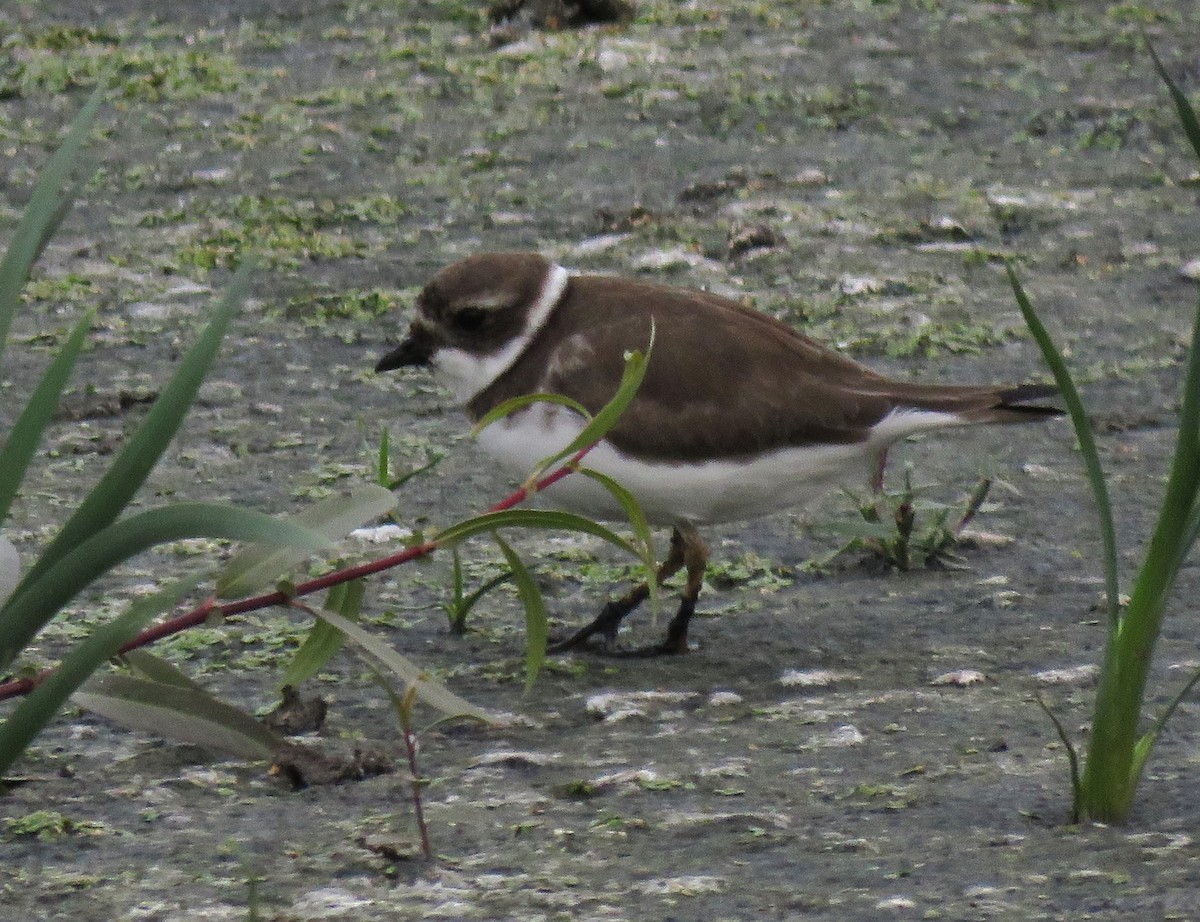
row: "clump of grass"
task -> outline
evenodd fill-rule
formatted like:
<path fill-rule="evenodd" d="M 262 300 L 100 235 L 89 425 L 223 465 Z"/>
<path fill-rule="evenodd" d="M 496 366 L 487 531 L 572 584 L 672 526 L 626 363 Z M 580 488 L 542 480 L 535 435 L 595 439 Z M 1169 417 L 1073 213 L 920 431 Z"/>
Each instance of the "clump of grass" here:
<path fill-rule="evenodd" d="M 1058 384 L 1075 430 L 1100 521 L 1107 604 L 1107 637 L 1086 758 L 1082 760 L 1063 726 L 1043 703 L 1070 755 L 1074 820 L 1119 823 L 1127 819 L 1148 759 L 1169 717 L 1200 680 L 1200 672 L 1193 675 L 1147 728 L 1143 729 L 1142 708 L 1155 648 L 1178 573 L 1200 533 L 1200 309 L 1198 305 L 1186 365 L 1182 407 L 1174 454 L 1158 518 L 1126 604 L 1121 604 L 1115 527 L 1106 481 L 1087 415 L 1069 369 L 1031 304 L 1013 269 L 1007 266 L 1009 279 L 1023 316 Z M 1200 159 L 1200 120 L 1147 41 L 1154 64 L 1172 98 L 1185 134 Z"/>
<path fill-rule="evenodd" d="M 902 572 L 930 567 L 958 567 L 963 562 L 956 552 L 962 532 L 983 507 L 992 485 L 991 479 L 982 478 L 961 504 L 953 505 L 929 499 L 922 495 L 922 488 L 913 486 L 911 468 L 905 467 L 902 487 L 898 489 L 882 488 L 868 498 L 851 495 L 856 504 L 859 519 L 837 525 L 837 530 L 851 536 L 844 545 L 809 566 L 818 569 L 837 556 L 856 550 L 880 561 L 888 568 Z"/>

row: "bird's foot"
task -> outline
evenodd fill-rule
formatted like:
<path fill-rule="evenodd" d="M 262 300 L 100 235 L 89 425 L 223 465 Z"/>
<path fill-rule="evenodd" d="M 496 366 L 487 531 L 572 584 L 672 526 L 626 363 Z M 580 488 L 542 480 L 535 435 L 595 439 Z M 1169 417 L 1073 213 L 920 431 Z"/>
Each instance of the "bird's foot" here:
<path fill-rule="evenodd" d="M 694 613 L 694 600 L 685 599 L 681 603 L 680 609 L 668 626 L 664 639 L 658 644 L 632 651 L 629 655 L 641 657 L 654 657 L 686 654 L 690 650 L 687 634 L 690 619 Z"/>
<path fill-rule="evenodd" d="M 546 653 L 559 653 L 574 649 L 592 649 L 604 655 L 616 658 L 647 658 L 687 654 L 690 650 L 687 634 L 688 623 L 694 611 L 694 605 L 684 604 L 670 623 L 662 641 L 648 646 L 631 648 L 622 648 L 617 645 L 617 634 L 620 621 L 629 612 L 623 611 L 621 602 L 608 602 L 601 614 L 593 622 L 566 639 L 548 644 Z M 589 647 L 587 642 L 594 636 L 600 636 L 601 642 L 598 647 Z"/>
<path fill-rule="evenodd" d="M 598 616 L 589 624 L 565 638 L 548 643 L 546 653 L 556 654 L 586 647 L 590 638 L 599 637 L 602 651 L 609 652 L 616 648 L 618 631 L 621 620 L 626 616 L 631 609 L 623 600 L 609 601 Z"/>
<path fill-rule="evenodd" d="M 617 635 L 621 621 L 650 596 L 649 583 L 641 583 L 634 587 L 622 598 L 609 601 L 596 619 L 573 635 L 547 645 L 547 652 L 553 654 L 584 647 L 592 637 L 599 636 L 603 642 L 602 652 L 618 657 L 649 657 L 688 653 L 687 631 L 701 587 L 708 556 L 707 548 L 693 526 L 681 521 L 673 530 L 669 555 L 659 568 L 654 580 L 659 586 L 681 569 L 687 568 L 687 581 L 680 600 L 680 608 L 670 623 L 663 641 L 653 646 L 624 651 L 617 648 Z"/>
<path fill-rule="evenodd" d="M 602 651 L 604 655 L 614 658 L 629 659 L 645 659 L 681 655 L 689 653 L 691 649 L 685 637 L 681 640 L 674 639 L 669 635 L 659 643 L 641 647 L 623 649 L 623 648 L 606 649 Z"/>

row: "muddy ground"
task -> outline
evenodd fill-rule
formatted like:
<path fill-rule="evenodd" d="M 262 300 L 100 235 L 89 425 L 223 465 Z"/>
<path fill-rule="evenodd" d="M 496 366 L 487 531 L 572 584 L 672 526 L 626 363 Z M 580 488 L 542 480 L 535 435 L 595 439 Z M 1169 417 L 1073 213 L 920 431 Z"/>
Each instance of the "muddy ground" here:
<path fill-rule="evenodd" d="M 31 555 L 135 422 L 247 246 L 265 251 L 253 292 L 197 408 L 143 501 L 219 498 L 278 513 L 366 476 L 385 424 L 404 467 L 445 451 L 444 462 L 402 490 L 401 520 L 436 528 L 480 510 L 508 490 L 468 442 L 452 401 L 421 375 L 378 378 L 369 369 L 402 329 L 413 291 L 436 267 L 481 248 L 538 248 L 573 266 L 706 287 L 743 297 L 884 370 L 934 380 L 1044 379 L 996 258 L 1009 255 L 1083 381 L 1112 481 L 1128 575 L 1150 528 L 1174 431 L 1182 355 L 1195 302 L 1200 212 L 1194 168 L 1139 36 L 1144 29 L 1195 99 L 1200 9 L 1194 4 L 641 2 L 633 23 L 564 33 L 513 32 L 495 48 L 478 4 L 465 2 L 26 3 L 0 7 L 0 224 L 11 229 L 39 163 L 107 60 L 121 68 L 92 151 L 99 171 L 44 259 L 4 361 L 5 420 L 74 318 L 95 307 L 94 344 L 7 533 Z M 27 778 L 0 801 L 0 901 L 5 919 L 321 919 L 1200 919 L 1199 707 L 1185 702 L 1157 750 L 1127 828 L 1070 827 L 1065 753 L 1032 697 L 1039 691 L 1082 742 L 1102 643 L 1098 538 L 1070 427 L 1061 423 L 932 438 L 898 452 L 933 498 L 955 502 L 983 474 L 1004 480 L 976 525 L 994 537 L 962 548 L 966 569 L 893 573 L 851 554 L 815 570 L 853 514 L 849 500 L 711 533 L 715 563 L 689 657 L 648 662 L 573 655 L 548 666 L 531 695 L 521 695 L 522 616 L 513 593 L 489 595 L 460 639 L 446 632 L 447 560 L 372 579 L 366 606 L 372 627 L 473 701 L 514 716 L 501 728 L 447 727 L 421 734 L 426 809 L 437 862 L 420 862 L 407 786 L 396 776 L 294 792 L 256 766 L 120 729 L 79 711 L 64 716 L 18 767 Z M 156 649 L 231 701 L 263 709 L 306 624 L 269 611 L 184 635 Z M 581 623 L 619 583 L 627 561 L 577 538 L 515 536 L 562 625 Z M 191 543 L 136 562 L 47 633 L 27 659 L 39 666 L 142 588 L 214 553 Z M 312 685 L 331 703 L 326 740 L 399 742 L 394 718 L 356 660 L 345 655 Z M 1161 644 L 1151 695 L 1161 707 L 1200 658 L 1196 567 L 1187 568 Z M 471 586 L 496 572 L 496 551 L 483 543 L 465 552 Z M 762 224 L 777 242 L 742 252 L 730 241 Z M 630 631 L 633 642 L 656 636 L 644 616 Z"/>

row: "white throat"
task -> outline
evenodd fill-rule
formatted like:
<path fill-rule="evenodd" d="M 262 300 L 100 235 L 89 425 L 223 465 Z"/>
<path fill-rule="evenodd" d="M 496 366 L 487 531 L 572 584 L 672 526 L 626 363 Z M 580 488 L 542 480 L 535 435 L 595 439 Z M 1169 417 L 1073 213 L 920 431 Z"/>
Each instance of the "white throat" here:
<path fill-rule="evenodd" d="M 495 352 L 482 356 L 455 348 L 441 348 L 432 359 L 434 371 L 440 383 L 452 390 L 459 402 L 467 402 L 485 389 L 510 368 L 524 352 L 532 340 L 543 327 L 565 291 L 571 274 L 560 265 L 552 264 L 547 273 L 540 293 L 528 311 L 523 329 L 504 346 Z"/>

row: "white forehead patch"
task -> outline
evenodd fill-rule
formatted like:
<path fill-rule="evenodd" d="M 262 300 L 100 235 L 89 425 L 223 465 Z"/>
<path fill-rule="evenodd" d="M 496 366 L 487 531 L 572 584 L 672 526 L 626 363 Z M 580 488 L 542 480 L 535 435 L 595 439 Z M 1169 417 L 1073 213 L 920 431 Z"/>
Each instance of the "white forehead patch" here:
<path fill-rule="evenodd" d="M 561 265 L 551 264 L 538 297 L 527 313 L 525 323 L 520 333 L 495 352 L 485 355 L 478 355 L 458 348 L 440 348 L 431 360 L 434 372 L 440 383 L 452 390 L 459 401 L 466 402 L 482 391 L 513 365 L 544 325 L 566 289 L 570 274 Z"/>

